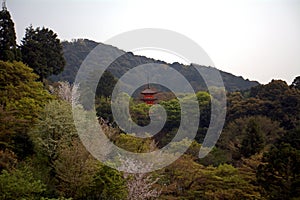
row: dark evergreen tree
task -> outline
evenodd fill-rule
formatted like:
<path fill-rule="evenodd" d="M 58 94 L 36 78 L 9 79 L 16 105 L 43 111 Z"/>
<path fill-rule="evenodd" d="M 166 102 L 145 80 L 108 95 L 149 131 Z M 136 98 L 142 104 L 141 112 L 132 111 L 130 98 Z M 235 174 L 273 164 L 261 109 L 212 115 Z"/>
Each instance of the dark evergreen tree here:
<path fill-rule="evenodd" d="M 19 61 L 21 59 L 21 55 L 20 52 L 17 47 L 16 40 L 16 35 L 14 27 L 14 23 L 11 18 L 11 16 L 8 10 L 4 7 L 3 8 L 0 12 L 0 60 L 7 61 L 11 61 L 15 60 Z"/>
<path fill-rule="evenodd" d="M 96 106 L 97 115 L 98 117 L 108 121 L 108 122 L 112 123 L 113 121 L 113 117 L 111 107 L 111 99 L 109 98 L 102 97 L 98 98 L 96 102 L 97 102 L 97 108 Z"/>
<path fill-rule="evenodd" d="M 117 81 L 115 77 L 113 76 L 111 72 L 107 71 L 105 71 L 102 76 L 97 86 L 96 92 L 96 96 L 101 97 L 101 96 L 106 97 L 111 97 L 113 90 Z"/>
<path fill-rule="evenodd" d="M 260 127 L 257 122 L 253 119 L 251 119 L 247 125 L 246 130 L 246 135 L 242 142 L 241 151 L 242 155 L 246 156 L 244 157 L 249 157 L 257 153 L 263 148 L 264 144 L 264 140 Z"/>
<path fill-rule="evenodd" d="M 300 173 L 299 169 L 300 163 L 300 157 L 299 142 L 300 131 L 298 130 L 293 132 L 292 132 L 286 136 L 273 147 L 269 152 L 264 154 L 263 160 L 264 164 L 259 165 L 258 169 L 256 174 L 258 182 L 266 191 L 266 196 L 270 199 L 297 199 L 300 195 Z M 294 140 L 299 141 L 295 143 Z M 286 143 L 290 141 L 291 143 Z"/>
<path fill-rule="evenodd" d="M 56 75 L 63 71 L 65 64 L 65 60 L 63 54 L 63 49 L 59 39 L 57 38 L 57 34 L 48 28 L 44 28 L 40 29 L 39 27 L 35 29 L 31 26 L 26 29 L 25 36 L 22 41 L 21 49 L 23 61 L 25 63 L 29 66 L 34 69 L 34 72 L 40 76 L 40 81 L 52 75 Z"/>
<path fill-rule="evenodd" d="M 282 136 L 275 144 L 268 153 L 265 153 L 262 160 L 264 162 L 258 168 L 256 174 L 258 182 L 266 191 L 266 194 L 269 199 L 297 199 L 300 195 L 300 172 L 299 168 L 300 164 L 300 129 L 298 128 L 288 132 L 288 133 Z"/>

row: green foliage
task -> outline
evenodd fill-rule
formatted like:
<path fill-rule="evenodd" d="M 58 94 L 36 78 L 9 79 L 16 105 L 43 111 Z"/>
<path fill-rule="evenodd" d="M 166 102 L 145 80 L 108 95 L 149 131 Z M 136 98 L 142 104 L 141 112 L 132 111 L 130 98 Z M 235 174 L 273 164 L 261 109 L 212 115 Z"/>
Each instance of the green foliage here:
<path fill-rule="evenodd" d="M 1 10 L 0 13 L 0 60 L 7 61 L 12 61 L 16 60 L 18 61 L 21 59 L 21 55 L 19 49 L 17 48 L 16 41 L 16 35 L 14 25 L 14 23 L 11 18 L 9 11 L 5 10 Z"/>
<path fill-rule="evenodd" d="M 260 152 L 261 150 L 264 146 L 264 138 L 259 125 L 257 121 L 254 120 L 256 119 L 250 119 L 250 120 L 248 123 L 245 132 L 246 130 L 246 135 L 243 140 L 241 145 L 241 152 L 245 157 L 249 157 L 254 154 Z"/>
<path fill-rule="evenodd" d="M 35 145 L 36 156 L 35 167 L 41 174 L 38 176 L 42 177 L 43 182 L 47 183 L 47 191 L 52 191 L 46 196 L 59 196 L 70 197 L 74 199 L 97 199 L 102 198 L 123 199 L 126 195 L 126 191 L 124 188 L 124 181 L 119 173 L 107 167 L 102 166 L 98 161 L 93 158 L 81 143 L 77 135 L 77 132 L 73 120 L 71 109 L 71 105 L 65 101 L 54 100 L 50 102 L 45 107 L 44 111 L 40 113 L 38 122 L 31 131 L 30 135 Z"/>
<path fill-rule="evenodd" d="M 12 171 L 8 171 L 4 170 L 0 175 L 0 199 L 11 200 L 15 199 L 19 200 L 24 199 L 35 199 L 40 196 L 45 189 L 45 185 L 39 180 L 36 180 L 33 175 L 33 174 L 30 170 L 25 167 L 26 168 L 20 169 L 16 169 Z"/>
<path fill-rule="evenodd" d="M 233 93 L 228 93 L 227 96 L 227 106 L 229 107 L 233 107 L 233 106 L 238 104 L 239 102 L 243 100 L 243 97 L 241 93 L 239 92 L 231 92 Z"/>
<path fill-rule="evenodd" d="M 92 185 L 89 189 L 90 190 L 89 195 L 90 198 L 95 199 L 126 199 L 127 195 L 127 192 L 125 184 L 125 180 L 122 176 L 121 172 L 118 171 L 106 166 L 102 165 L 94 177 Z"/>
<path fill-rule="evenodd" d="M 285 136 L 274 145 L 269 152 L 264 154 L 263 161 L 264 163 L 259 166 L 257 172 L 257 178 L 259 183 L 263 186 L 266 191 L 266 196 L 270 199 L 292 199 L 300 196 L 300 173 L 299 169 L 300 163 L 300 148 L 299 144 L 300 136 L 300 129 L 292 131 Z"/>
<path fill-rule="evenodd" d="M 211 101 L 216 101 L 216 99 L 213 99 L 211 95 L 207 92 L 197 92 L 196 94 L 198 102 L 199 102 L 200 113 L 199 128 L 199 129 L 195 138 L 197 142 L 202 143 L 210 123 L 211 113 Z"/>
<path fill-rule="evenodd" d="M 101 164 L 89 154 L 79 140 L 73 121 L 70 102 L 60 100 L 48 101 L 54 98 L 46 91 L 42 83 L 35 81 L 39 78 L 33 71 L 39 74 L 41 80 L 50 76 L 55 80 L 66 80 L 73 82 L 79 67 L 86 56 L 98 43 L 86 40 L 78 40 L 71 42 L 63 42 L 67 66 L 64 73 L 54 77 L 63 70 L 65 64 L 61 43 L 54 32 L 46 28 L 35 28 L 31 27 L 27 28 L 21 49 L 24 61 L 28 66 L 20 62 L 0 62 L 0 199 L 65 199 L 65 197 L 75 199 L 117 199 L 136 198 L 127 196 L 139 190 L 140 173 L 124 178 L 125 174 Z M 283 81 L 277 80 L 265 85 L 259 85 L 245 92 L 228 93 L 228 111 L 226 127 L 217 146 L 206 158 L 199 160 L 197 156 L 201 145 L 194 141 L 184 155 L 171 165 L 152 174 L 156 181 L 150 180 L 151 186 L 149 193 L 154 191 L 152 186 L 162 193 L 161 199 L 295 199 L 300 196 L 300 176 L 299 172 L 300 160 L 300 132 L 294 128 L 299 125 L 300 102 L 299 77 L 296 78 L 290 87 Z M 108 122 L 113 123 L 110 98 L 117 77 L 121 77 L 128 70 L 138 65 L 148 63 L 156 63 L 168 65 L 177 70 L 187 78 L 195 90 L 201 113 L 197 141 L 200 141 L 209 125 L 211 102 L 223 98 L 224 94 L 218 89 L 219 85 L 211 88 L 217 95 L 212 98 L 210 94 L 202 91 L 207 89 L 202 78 L 198 76 L 194 65 L 184 66 L 178 63 L 169 64 L 129 53 L 125 53 L 112 64 L 99 81 L 96 93 L 97 115 L 105 120 L 99 121 L 106 135 L 119 147 L 135 153 L 151 152 L 156 149 L 156 142 L 163 146 L 173 138 L 181 122 L 181 110 L 179 102 L 188 103 L 193 96 L 182 94 L 180 100 L 174 98 L 174 94 L 160 94 L 165 100 L 160 102 L 168 114 L 167 122 L 162 131 L 153 138 L 142 139 L 130 134 L 120 134 L 119 130 L 104 124 Z M 17 47 L 14 26 L 9 12 L 3 10 L 0 14 L 0 60 L 11 61 L 20 59 L 20 52 Z M 142 103 L 136 104 L 130 98 L 130 111 L 133 121 L 142 126 L 149 124 L 149 105 Z M 221 72 L 227 91 L 245 89 L 258 84 L 227 73 Z M 172 143 L 171 146 L 175 153 L 186 147 L 190 141 L 185 139 Z M 70 88 L 64 92 L 56 94 L 66 100 L 70 100 Z M 209 75 L 212 69 L 208 67 L 200 66 L 205 75 Z M 90 91 L 81 91 L 81 100 L 87 97 Z M 27 155 L 27 161 L 22 168 L 18 167 Z M 104 52 L 104 59 L 108 59 L 112 52 Z M 193 115 L 195 110 L 189 110 L 186 114 Z M 86 126 L 86 135 L 90 132 L 90 127 Z M 87 86 L 92 78 L 87 78 Z M 92 73 L 88 76 L 93 77 L 96 73 Z M 117 112 L 124 112 L 121 107 Z M 35 147 L 32 152 L 32 141 Z M 87 106 L 90 110 L 94 105 Z"/>
<path fill-rule="evenodd" d="M 176 196 L 179 200 L 184 198 L 189 199 L 195 198 L 198 194 L 198 198 L 203 197 L 203 192 L 199 192 L 200 185 L 205 181 L 202 171 L 203 167 L 197 163 L 192 160 L 190 156 L 184 155 L 174 162 L 174 163 L 158 172 L 162 176 L 158 183 L 161 185 L 163 185 L 162 198 L 160 199 L 176 199 Z"/>
<path fill-rule="evenodd" d="M 85 79 L 81 83 L 79 88 L 80 96 L 80 101 L 82 105 L 83 105 L 85 109 L 89 110 L 93 109 L 95 105 L 91 105 L 90 97 L 94 97 L 97 101 L 97 105 L 95 106 L 102 106 L 98 104 L 100 103 L 104 103 L 103 101 L 101 102 L 101 98 L 106 98 L 107 102 L 104 102 L 108 104 L 108 101 L 111 97 L 114 88 L 116 83 L 117 83 L 117 79 L 108 71 L 104 71 L 101 77 L 97 77 L 101 70 L 102 72 L 101 68 L 99 68 L 92 71 L 91 71 L 87 74 Z M 91 87 L 94 86 L 98 86 L 94 88 Z"/>
<path fill-rule="evenodd" d="M 55 165 L 55 161 L 60 158 L 64 156 L 62 148 L 67 144 L 71 145 L 72 138 L 76 136 L 77 132 L 74 124 L 71 110 L 71 106 L 68 102 L 56 100 L 52 100 L 45 107 L 43 111 L 39 113 L 39 118 L 28 134 L 29 134 L 30 138 L 34 145 L 34 149 L 35 155 L 33 160 L 34 166 L 37 172 L 36 174 L 47 186 L 47 196 L 53 197 L 59 195 L 59 190 L 57 190 L 57 186 L 60 186 L 57 181 L 57 173 L 55 168 L 61 169 L 63 165 L 61 164 L 59 167 Z M 64 163 L 69 162 L 66 159 Z"/>
<path fill-rule="evenodd" d="M 262 199 L 262 198 L 259 192 L 259 187 L 255 186 L 248 178 L 246 173 L 241 174 L 239 169 L 227 164 L 221 165 L 217 167 L 205 167 L 193 161 L 189 156 L 185 155 L 169 166 L 162 171 L 163 177 L 159 183 L 164 185 L 162 193 L 162 199 Z"/>
<path fill-rule="evenodd" d="M 139 125 L 141 126 L 145 126 L 149 124 L 150 123 L 150 119 L 149 114 L 150 105 L 149 105 L 145 103 L 141 103 L 139 104 L 131 104 L 130 109 L 130 113 L 134 122 Z M 134 130 L 133 131 L 134 133 Z"/>
<path fill-rule="evenodd" d="M 231 100 L 229 97 L 228 102 L 230 103 L 228 109 L 226 121 L 229 122 L 234 121 L 234 120 L 242 117 L 255 116 L 260 115 L 269 116 L 270 111 L 275 109 L 274 108 L 274 102 L 267 100 L 262 100 L 258 98 L 254 98 L 252 97 L 239 99 L 236 97 L 230 96 L 233 98 L 237 98 L 235 101 L 235 99 Z"/>
<path fill-rule="evenodd" d="M 181 109 L 180 102 L 188 107 L 189 101 L 195 97 L 194 95 L 187 94 L 189 95 L 183 95 L 178 101 L 177 97 L 167 101 L 160 101 L 159 103 L 166 111 L 167 115 L 167 119 L 162 131 L 155 136 L 155 140 L 159 142 L 159 146 L 163 146 L 171 141 L 175 134 L 176 134 L 177 130 L 180 125 L 181 117 Z M 132 101 L 130 103 L 130 113 L 132 118 L 134 122 L 141 126 L 145 126 L 150 123 L 149 110 L 151 106 L 144 103 L 136 103 Z M 206 92 L 198 92 L 196 95 L 198 101 L 201 114 L 200 117 L 201 117 L 200 122 L 200 127 L 208 127 L 210 119 L 210 104 L 211 96 Z M 189 117 L 195 114 L 195 110 L 187 110 L 186 113 Z M 106 108 L 106 104 L 104 103 L 102 108 Z M 101 104 L 99 107 L 99 112 L 101 112 Z M 134 130 L 131 131 L 134 133 Z"/>
<path fill-rule="evenodd" d="M 233 104 L 231 103 L 228 109 L 227 121 L 231 121 L 244 116 L 263 115 L 280 122 L 282 127 L 289 130 L 294 128 L 299 125 L 300 115 L 300 91 L 292 88 L 288 86 L 286 82 L 279 80 L 275 80 L 265 85 L 261 85 L 251 88 L 250 93 L 250 98 L 242 98 L 240 101 Z M 231 102 L 230 97 L 228 102 Z"/>
<path fill-rule="evenodd" d="M 81 143 L 78 139 L 74 139 L 70 142 L 66 141 L 62 142 L 57 152 L 58 156 L 53 163 L 53 167 L 55 171 L 56 176 L 55 177 L 58 181 L 57 188 L 61 196 L 71 197 L 75 199 L 79 199 L 89 194 L 85 191 L 92 186 L 93 179 L 99 167 L 98 161 L 93 158 Z"/>
<path fill-rule="evenodd" d="M 101 96 L 106 97 L 111 97 L 114 87 L 117 82 L 116 78 L 108 71 L 104 71 L 104 72 L 101 77 L 97 86 L 96 92 L 96 96 L 101 97 Z"/>
<path fill-rule="evenodd" d="M 299 180 L 300 151 L 293 148 L 288 144 L 284 143 L 276 147 L 272 148 L 270 152 L 264 156 L 264 161 L 267 161 L 268 163 L 264 165 L 260 165 L 257 172 L 258 180 L 266 190 L 270 199 L 289 199 L 293 197 L 298 197 L 300 194 L 299 188 L 300 178 Z"/>
<path fill-rule="evenodd" d="M 1 132 L 0 136 L 1 142 L 3 142 L 16 153 L 19 157 L 23 158 L 32 152 L 32 147 L 27 134 L 28 129 L 32 126 L 44 106 L 53 97 L 43 87 L 42 83 L 36 81 L 38 75 L 32 73 L 32 69 L 20 62 L 6 62 L 0 61 L 0 103 L 1 107 L 0 112 L 0 119 L 1 123 L 0 128 Z"/>
<path fill-rule="evenodd" d="M 189 140 L 188 138 L 185 138 L 180 141 L 176 142 L 171 142 L 170 145 L 170 150 L 169 152 L 174 154 L 178 152 L 186 152 L 183 150 L 189 148 L 186 153 L 190 155 L 197 156 L 198 153 L 200 149 L 200 144 L 197 143 L 197 142 Z"/>
<path fill-rule="evenodd" d="M 3 106 L 0 106 L 0 149 L 4 149 L 9 148 L 13 149 L 12 142 L 12 138 L 19 132 L 21 132 L 26 124 L 27 121 L 25 120 L 17 119 L 17 117 L 15 116 L 17 112 L 15 111 L 10 111 L 4 110 Z"/>
<path fill-rule="evenodd" d="M 46 103 L 52 98 L 48 91 L 44 90 L 42 83 L 36 81 L 38 77 L 36 74 L 32 73 L 32 69 L 20 62 L 4 62 L 0 61 L 0 104 L 3 105 L 5 110 L 16 110 L 17 117 L 28 120 L 32 120 L 37 117 L 38 114 L 42 109 Z"/>
<path fill-rule="evenodd" d="M 101 97 L 96 99 L 96 107 L 97 117 L 100 118 L 101 118 L 111 123 L 112 123 L 114 119 L 113 118 L 112 114 L 110 98 Z"/>
<path fill-rule="evenodd" d="M 220 165 L 221 164 L 227 163 L 232 159 L 230 155 L 231 154 L 229 154 L 223 150 L 219 148 L 215 147 L 214 147 L 212 151 L 205 157 L 199 160 L 198 162 L 203 165 L 206 166 L 212 165 L 212 166 L 216 167 Z M 199 153 L 199 149 L 198 152 L 196 153 Z"/>
<path fill-rule="evenodd" d="M 209 126 L 211 114 L 211 101 L 218 101 L 216 100 L 218 99 L 213 99 L 211 95 L 207 92 L 203 91 L 200 91 L 196 93 L 196 97 L 199 104 L 200 114 L 199 128 L 206 128 Z M 193 95 L 188 95 L 183 98 L 183 103 L 189 103 L 189 101 L 192 96 Z M 188 116 L 191 116 L 195 114 L 195 110 L 188 110 L 187 112 Z M 199 141 L 198 138 L 197 141 Z M 219 102 L 215 102 L 217 103 Z"/>
<path fill-rule="evenodd" d="M 63 69 L 65 65 L 65 60 L 63 54 L 63 49 L 59 39 L 57 38 L 57 34 L 48 28 L 44 28 L 40 29 L 39 27 L 35 29 L 31 26 L 26 29 L 25 36 L 22 41 L 21 49 L 23 62 L 27 64 L 32 68 L 33 68 L 35 73 L 39 75 L 41 81 L 42 80 L 48 77 L 53 74 L 59 74 Z"/>
<path fill-rule="evenodd" d="M 277 143 L 286 143 L 290 144 L 293 148 L 295 148 L 299 150 L 300 148 L 300 127 L 297 128 L 290 131 L 279 139 Z"/>
<path fill-rule="evenodd" d="M 200 109 L 202 109 L 206 107 L 206 106 L 210 104 L 211 98 L 210 94 L 207 92 L 200 91 L 196 93 L 197 101 L 198 99 Z"/>
<path fill-rule="evenodd" d="M 118 138 L 116 140 L 116 145 L 125 150 L 137 153 L 143 153 L 152 151 L 154 146 L 154 141 L 150 138 L 143 139 L 141 138 L 135 137 L 134 135 L 124 134 L 120 134 Z"/>
<path fill-rule="evenodd" d="M 49 78 L 54 81 L 66 81 L 70 83 L 73 83 L 77 74 L 77 72 L 83 61 L 92 49 L 93 49 L 99 44 L 95 42 L 85 39 L 78 39 L 76 40 L 72 40 L 72 42 L 63 41 L 62 44 L 63 48 L 64 56 L 66 60 L 66 64 L 63 72 L 57 75 L 53 75 Z"/>
<path fill-rule="evenodd" d="M 251 88 L 250 92 L 250 96 L 253 97 L 257 97 L 261 99 L 266 100 L 275 101 L 278 97 L 280 94 L 284 94 L 287 90 L 289 90 L 287 83 L 281 80 L 272 80 L 269 84 L 256 86 L 256 87 Z"/>
<path fill-rule="evenodd" d="M 60 146 L 64 144 L 65 141 L 71 141 L 72 137 L 76 136 L 77 132 L 74 123 L 70 104 L 66 102 L 57 100 L 53 100 L 46 105 L 44 109 L 40 114 L 36 124 L 31 130 L 29 134 L 30 134 L 31 138 L 35 145 L 36 151 L 45 156 L 51 159 L 55 159 L 57 156 L 57 151 Z"/>
<path fill-rule="evenodd" d="M 162 105 L 166 111 L 167 115 L 167 119 L 165 127 L 167 130 L 171 130 L 175 128 L 178 128 L 180 124 L 181 116 L 181 110 L 179 102 L 177 99 L 173 99 L 169 101 L 162 101 L 161 100 L 160 105 Z"/>
<path fill-rule="evenodd" d="M 205 199 L 237 199 L 235 200 L 242 199 L 263 199 L 259 192 L 259 188 L 249 180 L 248 180 L 246 175 L 240 173 L 238 169 L 230 165 L 225 164 L 219 166 L 216 168 L 208 168 L 208 172 L 205 173 L 208 178 L 206 184 L 207 184 L 205 194 Z"/>
<path fill-rule="evenodd" d="M 227 125 L 223 131 L 217 144 L 217 146 L 223 153 L 228 159 L 227 162 L 234 163 L 240 160 L 243 155 L 250 156 L 260 151 L 257 149 L 263 150 L 259 144 L 266 144 L 261 146 L 265 149 L 269 148 L 270 145 L 275 143 L 275 141 L 285 134 L 285 130 L 280 127 L 280 123 L 272 120 L 270 118 L 262 116 L 254 116 L 250 117 L 245 117 L 234 120 Z M 258 141 L 257 145 L 254 149 L 250 146 L 252 141 L 253 144 L 257 142 L 252 140 L 256 139 L 251 137 L 253 136 L 257 137 Z M 241 154 L 243 147 L 244 149 L 244 154 Z M 254 151 L 251 153 L 252 149 Z"/>
<path fill-rule="evenodd" d="M 3 170 L 9 170 L 15 167 L 17 163 L 17 158 L 15 154 L 10 150 L 6 149 L 4 150 L 0 150 L 0 173 Z"/>

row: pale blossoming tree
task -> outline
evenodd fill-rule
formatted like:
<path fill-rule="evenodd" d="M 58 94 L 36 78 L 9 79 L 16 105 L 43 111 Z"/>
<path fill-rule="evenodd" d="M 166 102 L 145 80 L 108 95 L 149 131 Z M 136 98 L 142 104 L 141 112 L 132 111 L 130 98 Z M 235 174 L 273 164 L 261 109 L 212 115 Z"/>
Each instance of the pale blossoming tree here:
<path fill-rule="evenodd" d="M 146 173 L 127 173 L 136 171 L 140 168 L 147 168 L 149 171 L 152 167 L 152 166 L 141 161 L 135 160 L 128 158 L 124 159 L 126 160 L 122 160 L 122 166 L 118 169 L 121 171 L 128 171 L 123 173 L 124 178 L 127 180 L 126 182 L 128 190 L 128 200 L 139 200 L 152 199 L 156 199 L 160 196 L 161 192 L 154 188 L 154 184 L 158 183 L 159 178 L 154 178 L 153 176 Z"/>

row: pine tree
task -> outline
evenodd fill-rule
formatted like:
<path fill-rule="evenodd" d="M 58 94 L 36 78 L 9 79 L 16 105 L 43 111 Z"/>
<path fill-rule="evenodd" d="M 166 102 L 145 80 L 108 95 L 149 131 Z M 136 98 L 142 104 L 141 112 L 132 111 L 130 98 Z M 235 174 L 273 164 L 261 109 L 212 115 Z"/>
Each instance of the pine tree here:
<path fill-rule="evenodd" d="M 17 47 L 16 40 L 16 35 L 14 27 L 14 23 L 11 18 L 11 16 L 8 10 L 4 7 L 3 8 L 0 12 L 0 60 L 7 61 L 11 61 L 15 60 L 19 61 L 21 59 L 21 55 L 20 52 Z"/>
<path fill-rule="evenodd" d="M 59 39 L 57 38 L 57 34 L 48 28 L 44 28 L 40 29 L 39 27 L 35 29 L 31 26 L 26 29 L 25 36 L 22 41 L 21 49 L 23 61 L 25 63 L 32 68 L 33 68 L 34 72 L 40 76 L 40 81 L 54 74 L 56 75 L 63 71 L 65 64 L 65 60 L 63 54 L 63 49 Z"/>

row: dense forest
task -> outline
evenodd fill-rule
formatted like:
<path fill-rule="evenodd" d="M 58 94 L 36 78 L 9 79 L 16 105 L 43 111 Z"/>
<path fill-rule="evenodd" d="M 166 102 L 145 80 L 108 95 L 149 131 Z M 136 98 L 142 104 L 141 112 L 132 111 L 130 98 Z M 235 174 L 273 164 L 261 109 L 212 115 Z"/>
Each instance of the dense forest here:
<path fill-rule="evenodd" d="M 71 42 L 61 42 L 53 31 L 47 28 L 28 27 L 20 45 L 16 44 L 14 25 L 8 10 L 4 9 L 0 13 L 0 199 L 6 200 L 15 199 L 92 199 L 205 199 L 209 200 L 220 199 L 268 199 L 273 200 L 300 199 L 300 76 L 296 74 L 293 82 L 290 86 L 284 80 L 274 80 L 264 85 L 221 71 L 226 90 L 227 106 L 225 126 L 215 147 L 205 158 L 199 158 L 198 154 L 211 120 L 211 103 L 220 101 L 209 93 L 201 77 L 195 77 L 194 67 L 206 68 L 209 72 L 210 67 L 192 65 L 184 66 L 178 63 L 169 64 L 141 56 L 136 56 L 131 53 L 126 53 L 112 64 L 99 81 L 95 97 L 95 106 L 99 123 L 107 136 L 115 145 L 132 152 L 140 153 L 151 152 L 168 144 L 176 133 L 181 121 L 181 110 L 179 100 L 172 92 L 163 90 L 157 97 L 157 103 L 166 110 L 167 118 L 165 125 L 161 131 L 153 137 L 137 138 L 121 130 L 115 123 L 111 108 L 111 92 L 120 77 L 131 68 L 144 63 L 162 63 L 174 68 L 187 78 L 195 90 L 201 114 L 197 134 L 188 150 L 178 159 L 170 165 L 150 173 L 126 173 L 112 168 L 94 158 L 86 149 L 79 137 L 73 120 L 72 107 L 83 95 L 76 92 L 77 85 L 72 85 L 79 67 L 88 54 L 98 43 L 88 40 L 75 40 Z M 149 111 L 151 106 L 132 96 L 130 100 L 130 112 L 132 120 L 143 127 L 150 122 Z M 183 139 L 172 144 L 175 149 L 181 149 L 189 141 Z M 124 161 L 125 167 L 135 167 L 136 162 L 129 159 Z M 182 94 L 181 99 L 188 99 L 190 94 Z M 89 134 L 89 126 L 85 131 Z M 213 89 L 218 90 L 217 86 Z"/>

